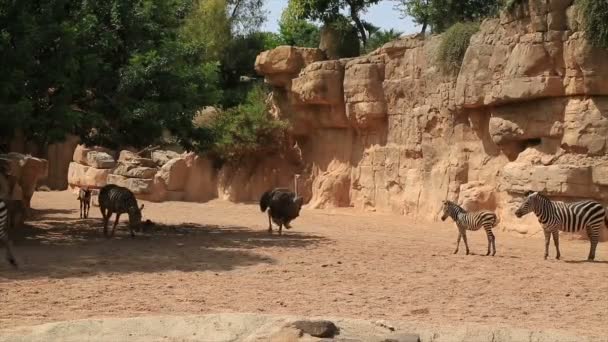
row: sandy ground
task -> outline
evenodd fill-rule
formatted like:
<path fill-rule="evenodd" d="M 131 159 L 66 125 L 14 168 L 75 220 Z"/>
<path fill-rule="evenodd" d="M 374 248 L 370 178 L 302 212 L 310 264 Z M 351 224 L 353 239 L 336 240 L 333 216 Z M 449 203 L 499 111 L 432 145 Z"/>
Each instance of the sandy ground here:
<path fill-rule="evenodd" d="M 403 217 L 361 212 L 350 209 L 328 210 L 306 210 L 281 237 L 266 233 L 267 220 L 256 205 L 239 205 L 216 201 L 204 204 L 186 203 L 146 203 L 143 216 L 159 224 L 152 232 L 129 239 L 124 222 L 118 227 L 116 238 L 108 240 L 102 237 L 99 208 L 91 207 L 91 219 L 78 219 L 76 195 L 66 192 L 35 193 L 32 205 L 36 218 L 14 236 L 17 257 L 22 266 L 19 271 L 13 271 L 5 261 L 0 259 L 0 327 L 4 328 L 80 318 L 239 312 L 334 316 L 366 319 L 413 320 L 436 324 L 455 324 L 465 322 L 535 329 L 557 329 L 593 336 L 608 336 L 608 244 L 599 244 L 596 263 L 583 262 L 588 252 L 588 242 L 562 238 L 562 261 L 543 260 L 543 242 L 541 237 L 521 238 L 497 231 L 497 257 L 476 255 L 452 255 L 457 235 L 453 224 L 420 224 Z M 471 251 L 485 254 L 486 242 L 484 232 L 469 233 Z"/>

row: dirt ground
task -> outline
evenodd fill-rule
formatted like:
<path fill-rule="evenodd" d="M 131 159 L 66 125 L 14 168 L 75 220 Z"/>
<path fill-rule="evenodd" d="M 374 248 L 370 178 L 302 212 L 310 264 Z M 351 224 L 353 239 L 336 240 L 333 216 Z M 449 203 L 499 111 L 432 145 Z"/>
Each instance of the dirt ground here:
<path fill-rule="evenodd" d="M 154 230 L 131 239 L 122 222 L 114 239 L 102 238 L 99 208 L 91 207 L 91 219 L 78 219 L 76 196 L 68 192 L 35 193 L 32 206 L 36 218 L 14 236 L 16 253 L 22 269 L 14 272 L 4 260 L 0 260 L 0 327 L 4 328 L 79 318 L 230 312 L 241 312 L 331 316 L 451 324 L 466 322 L 536 329 L 558 329 L 593 336 L 608 335 L 608 243 L 599 244 L 596 263 L 581 262 L 587 257 L 588 242 L 562 237 L 562 261 L 543 260 L 543 241 L 541 237 L 521 238 L 497 230 L 497 256 L 465 255 L 463 245 L 460 254 L 453 255 L 457 234 L 453 224 L 423 224 L 410 221 L 404 217 L 357 211 L 353 209 L 325 210 L 305 210 L 284 235 L 268 235 L 266 217 L 255 204 L 247 205 L 215 201 L 203 204 L 174 202 L 157 204 L 145 202 L 144 217 L 158 224 Z M 485 254 L 486 241 L 482 231 L 468 234 L 473 253 Z"/>

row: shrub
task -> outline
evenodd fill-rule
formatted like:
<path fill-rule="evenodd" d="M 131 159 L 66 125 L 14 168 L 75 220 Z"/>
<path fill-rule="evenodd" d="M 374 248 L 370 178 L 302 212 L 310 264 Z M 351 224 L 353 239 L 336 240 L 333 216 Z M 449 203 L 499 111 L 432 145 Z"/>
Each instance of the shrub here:
<path fill-rule="evenodd" d="M 267 102 L 268 91 L 262 85 L 256 85 L 250 90 L 244 103 L 216 114 L 215 119 L 209 125 L 197 128 L 198 151 L 208 152 L 214 157 L 222 161 L 232 161 L 248 156 L 280 150 L 283 135 L 287 126 L 286 122 L 275 119 L 269 114 Z"/>
<path fill-rule="evenodd" d="M 456 23 L 451 27 L 442 35 L 441 42 L 438 49 L 437 62 L 441 70 L 446 73 L 453 74 L 457 74 L 460 69 L 465 53 L 470 43 L 470 39 L 479 29 L 479 23 Z"/>
<path fill-rule="evenodd" d="M 604 48 L 608 48 L 608 2 L 605 0 L 578 0 L 576 4 L 581 12 L 583 18 L 582 22 L 586 37 L 591 43 L 594 46 Z"/>
<path fill-rule="evenodd" d="M 517 5 L 521 4 L 526 0 L 506 0 L 504 5 L 504 9 L 507 11 L 511 11 L 514 10 Z"/>

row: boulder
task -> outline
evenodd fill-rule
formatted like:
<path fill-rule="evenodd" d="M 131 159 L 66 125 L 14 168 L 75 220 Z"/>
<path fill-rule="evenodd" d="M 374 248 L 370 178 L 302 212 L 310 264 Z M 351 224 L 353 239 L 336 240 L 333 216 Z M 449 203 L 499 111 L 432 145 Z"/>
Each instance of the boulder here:
<path fill-rule="evenodd" d="M 275 86 L 290 86 L 291 79 L 296 76 L 301 69 L 307 65 L 314 62 L 319 61 L 324 59 L 324 54 L 321 50 L 314 48 L 304 48 L 289 46 L 280 46 L 274 49 L 265 51 L 256 57 L 255 65 L 255 69 L 258 74 L 265 76 L 267 82 Z"/>
<path fill-rule="evenodd" d="M 159 168 L 144 167 L 134 163 L 120 163 L 113 171 L 113 173 L 119 175 L 130 178 L 135 178 L 152 179 L 157 172 Z"/>
<path fill-rule="evenodd" d="M 180 154 L 176 152 L 163 150 L 157 150 L 152 152 L 151 157 L 152 155 L 152 159 L 156 164 L 158 166 L 162 166 L 172 159 L 179 158 Z"/>
<path fill-rule="evenodd" d="M 314 337 L 323 338 L 331 338 L 338 334 L 339 330 L 337 326 L 332 322 L 327 320 L 300 320 L 295 322 L 290 325 L 299 330 L 303 333 Z"/>
<path fill-rule="evenodd" d="M 76 146 L 74 151 L 72 160 L 78 163 L 84 165 L 97 167 L 94 165 L 89 164 L 88 156 L 89 152 L 103 152 L 111 156 L 114 155 L 114 152 L 106 148 L 101 147 L 97 146 L 87 147 L 84 145 L 80 144 Z M 114 160 L 113 158 L 112 156 L 112 160 Z"/>
<path fill-rule="evenodd" d="M 9 183 L 18 184 L 20 189 L 22 190 L 22 199 L 25 206 L 29 209 L 31 200 L 40 180 L 47 178 L 48 174 L 48 162 L 44 159 L 35 158 L 31 156 L 17 153 L 11 153 L 4 155 L 0 155 L 0 157 L 10 165 L 11 173 L 9 179 Z M 10 196 L 14 199 L 20 199 L 18 198 L 14 198 L 14 194 Z M 13 189 L 10 191 L 14 191 L 15 187 L 13 184 Z"/>
<path fill-rule="evenodd" d="M 103 187 L 107 184 L 108 177 L 112 171 L 111 169 L 99 169 L 87 166 L 75 162 L 71 162 L 69 166 L 68 173 L 68 184 L 73 186 L 80 187 L 86 187 L 96 189 Z"/>
<path fill-rule="evenodd" d="M 107 184 L 115 184 L 120 186 L 125 187 L 132 191 L 136 195 L 147 195 L 153 192 L 153 188 L 154 180 L 152 179 L 128 178 L 118 175 L 113 174 L 109 174 L 107 178 Z"/>
<path fill-rule="evenodd" d="M 116 162 L 113 157 L 109 154 L 105 152 L 99 151 L 89 151 L 87 154 L 85 166 L 86 165 L 99 169 L 111 169 L 116 166 Z"/>
<path fill-rule="evenodd" d="M 186 183 L 188 179 L 188 175 L 189 171 L 185 159 L 181 158 L 178 158 L 170 160 L 161 167 L 160 172 L 160 176 L 164 181 L 169 191 L 179 191 L 184 190 Z"/>

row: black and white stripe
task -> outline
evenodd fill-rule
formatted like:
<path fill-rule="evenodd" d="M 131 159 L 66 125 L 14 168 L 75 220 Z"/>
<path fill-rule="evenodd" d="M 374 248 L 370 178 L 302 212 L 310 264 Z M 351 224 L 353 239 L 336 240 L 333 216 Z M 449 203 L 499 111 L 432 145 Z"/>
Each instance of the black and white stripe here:
<path fill-rule="evenodd" d="M 0 200 L 0 240 L 4 245 L 7 251 L 6 254 L 6 258 L 9 263 L 15 267 L 17 267 L 17 263 L 12 252 L 12 244 L 8 237 L 9 219 L 9 212 L 7 204 L 4 200 Z"/>
<path fill-rule="evenodd" d="M 469 249 L 466 234 L 466 230 L 476 231 L 483 227 L 487 235 L 488 244 L 487 255 L 491 255 L 494 256 L 496 254 L 495 237 L 492 230 L 498 223 L 498 218 L 495 213 L 488 211 L 467 212 L 467 211 L 455 203 L 450 201 L 443 201 L 442 206 L 443 214 L 440 220 L 445 221 L 449 215 L 456 223 L 459 233 L 457 240 L 457 246 L 454 254 L 458 253 L 461 237 L 464 241 L 467 256 L 469 253 Z M 491 254 L 491 246 L 493 250 Z"/>
<path fill-rule="evenodd" d="M 104 235 L 108 238 L 107 226 L 109 219 L 114 212 L 116 216 L 111 236 L 113 236 L 121 214 L 127 213 L 129 217 L 129 228 L 131 236 L 135 237 L 134 230 L 140 231 L 141 219 L 141 210 L 143 210 L 144 205 L 138 206 L 137 201 L 134 195 L 129 189 L 112 184 L 108 184 L 101 189 L 98 198 L 100 208 L 104 223 Z"/>
<path fill-rule="evenodd" d="M 588 260 L 594 260 L 597 245 L 599 240 L 600 230 L 604 225 L 608 226 L 608 219 L 604 206 L 597 201 L 587 200 L 568 203 L 557 201 L 552 201 L 544 195 L 538 192 L 533 192 L 529 191 L 520 207 L 516 210 L 515 215 L 520 218 L 529 213 L 534 212 L 542 226 L 545 236 L 545 259 L 547 258 L 551 235 L 553 236 L 556 252 L 556 259 L 559 259 L 561 255 L 559 248 L 559 231 L 570 232 L 577 232 L 586 229 L 590 242 L 590 248 Z"/>
<path fill-rule="evenodd" d="M 80 203 L 80 218 L 88 218 L 89 210 L 90 210 L 91 198 L 91 190 L 87 188 L 81 188 L 79 191 L 78 199 Z"/>

